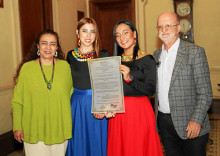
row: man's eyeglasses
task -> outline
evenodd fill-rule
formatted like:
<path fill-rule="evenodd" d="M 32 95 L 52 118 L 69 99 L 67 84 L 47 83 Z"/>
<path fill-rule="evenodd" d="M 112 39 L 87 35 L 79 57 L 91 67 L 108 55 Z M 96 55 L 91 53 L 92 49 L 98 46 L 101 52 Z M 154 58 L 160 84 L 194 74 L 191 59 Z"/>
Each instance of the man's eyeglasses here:
<path fill-rule="evenodd" d="M 164 26 L 159 25 L 156 27 L 158 31 L 163 29 L 164 27 L 166 30 L 170 30 L 174 27 L 180 25 L 178 24 L 173 25 L 167 24 Z"/>

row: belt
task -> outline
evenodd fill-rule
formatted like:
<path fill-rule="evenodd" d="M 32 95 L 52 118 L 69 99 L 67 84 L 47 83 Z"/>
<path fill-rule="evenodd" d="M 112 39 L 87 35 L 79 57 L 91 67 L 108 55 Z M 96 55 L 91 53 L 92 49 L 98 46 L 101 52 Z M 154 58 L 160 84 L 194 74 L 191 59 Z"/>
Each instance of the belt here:
<path fill-rule="evenodd" d="M 158 114 L 164 116 L 171 116 L 171 114 L 169 113 L 165 113 L 158 111 Z"/>

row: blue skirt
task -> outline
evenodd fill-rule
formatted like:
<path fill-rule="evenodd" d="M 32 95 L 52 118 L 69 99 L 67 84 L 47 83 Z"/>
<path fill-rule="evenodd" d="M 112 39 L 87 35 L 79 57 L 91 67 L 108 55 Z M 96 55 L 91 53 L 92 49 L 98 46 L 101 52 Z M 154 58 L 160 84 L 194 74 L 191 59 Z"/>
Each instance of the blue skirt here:
<path fill-rule="evenodd" d="M 106 156 L 107 154 L 107 142 L 108 126 L 108 122 L 105 118 L 101 120 L 95 119 L 91 113 L 92 97 L 92 89 L 86 90 L 74 89 L 71 99 L 72 122 L 72 138 L 69 140 L 67 149 L 66 156 Z"/>

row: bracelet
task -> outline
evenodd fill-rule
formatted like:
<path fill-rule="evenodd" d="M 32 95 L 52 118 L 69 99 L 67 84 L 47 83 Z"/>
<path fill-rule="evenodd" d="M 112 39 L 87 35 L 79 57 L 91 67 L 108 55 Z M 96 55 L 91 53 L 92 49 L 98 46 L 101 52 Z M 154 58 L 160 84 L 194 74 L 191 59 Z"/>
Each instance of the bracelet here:
<path fill-rule="evenodd" d="M 124 81 L 127 83 L 128 83 L 132 81 L 130 78 L 130 77 L 126 80 Z"/>

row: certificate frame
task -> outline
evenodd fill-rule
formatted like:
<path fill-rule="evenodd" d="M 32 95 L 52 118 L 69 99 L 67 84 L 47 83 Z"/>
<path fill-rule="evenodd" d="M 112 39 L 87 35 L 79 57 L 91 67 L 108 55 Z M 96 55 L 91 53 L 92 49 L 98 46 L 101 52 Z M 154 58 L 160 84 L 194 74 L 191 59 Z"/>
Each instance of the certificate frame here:
<path fill-rule="evenodd" d="M 118 113 L 125 113 L 124 100 L 123 83 L 122 78 L 122 74 L 120 73 L 119 66 L 117 65 L 121 64 L 121 56 L 111 56 L 113 57 L 109 57 L 94 59 L 88 60 L 88 65 L 90 76 L 91 85 L 92 91 L 92 106 L 91 113 L 105 113 L 109 112 Z"/>

